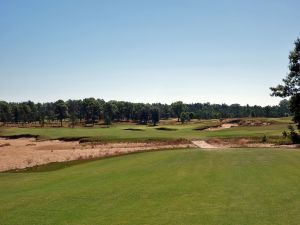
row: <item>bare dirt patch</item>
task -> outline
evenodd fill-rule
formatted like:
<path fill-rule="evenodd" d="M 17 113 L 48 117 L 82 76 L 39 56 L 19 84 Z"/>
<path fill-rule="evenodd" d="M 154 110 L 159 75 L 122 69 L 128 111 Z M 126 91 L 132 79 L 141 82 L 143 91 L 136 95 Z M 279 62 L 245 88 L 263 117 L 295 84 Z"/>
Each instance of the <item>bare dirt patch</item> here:
<path fill-rule="evenodd" d="M 0 149 L 0 171 L 4 171 L 16 169 L 20 169 L 46 164 L 53 162 L 59 162 L 76 160 L 81 159 L 88 159 L 105 157 L 124 154 L 128 154 L 134 152 L 164 149 L 195 147 L 196 146 L 188 142 L 157 142 L 159 141 L 153 142 L 115 143 L 102 143 L 104 144 L 87 143 L 81 144 L 77 141 L 68 141 L 68 142 L 57 140 L 38 141 L 34 138 L 4 139 L 0 137 L 0 145 L 2 146 Z"/>

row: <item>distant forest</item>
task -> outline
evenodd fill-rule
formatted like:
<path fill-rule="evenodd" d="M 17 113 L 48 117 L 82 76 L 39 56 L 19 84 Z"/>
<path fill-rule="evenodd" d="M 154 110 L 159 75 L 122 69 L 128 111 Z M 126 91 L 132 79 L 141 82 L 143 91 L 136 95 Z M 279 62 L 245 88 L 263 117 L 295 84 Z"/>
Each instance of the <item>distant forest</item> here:
<path fill-rule="evenodd" d="M 112 122 L 131 121 L 141 124 L 153 123 L 154 125 L 158 123 L 160 119 L 176 118 L 183 123 L 187 122 L 192 119 L 215 119 L 230 118 L 253 117 L 283 117 L 291 115 L 289 108 L 289 102 L 286 100 L 282 100 L 279 105 L 275 106 L 242 106 L 238 104 L 226 105 L 228 104 L 219 104 L 201 103 L 185 104 L 180 101 L 169 104 L 154 103 L 156 104 L 133 103 L 122 101 L 110 101 L 106 102 L 101 99 L 87 98 L 82 100 L 69 100 L 67 101 L 59 100 L 55 102 L 39 103 L 35 103 L 31 101 L 17 103 L 11 102 L 0 101 L 0 121 L 2 126 L 13 124 L 24 125 L 34 123 L 43 126 L 46 124 L 57 124 L 63 127 L 63 122 L 68 122 L 69 126 L 82 125 L 93 125 L 97 123 L 111 124 Z"/>

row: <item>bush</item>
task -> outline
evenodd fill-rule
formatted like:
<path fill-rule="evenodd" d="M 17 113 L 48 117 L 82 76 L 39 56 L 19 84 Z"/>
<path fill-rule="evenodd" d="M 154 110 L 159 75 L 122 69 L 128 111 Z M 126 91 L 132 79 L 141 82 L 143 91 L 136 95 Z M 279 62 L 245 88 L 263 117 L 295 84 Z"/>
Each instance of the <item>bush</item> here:
<path fill-rule="evenodd" d="M 282 133 L 283 138 L 285 138 L 285 140 L 288 136 L 288 133 L 284 130 Z"/>
<path fill-rule="evenodd" d="M 262 142 L 264 143 L 267 142 L 267 138 L 265 134 L 262 138 Z"/>
<path fill-rule="evenodd" d="M 292 142 L 293 143 L 295 144 L 300 143 L 300 137 L 298 133 L 297 133 L 292 125 L 290 125 L 288 126 L 289 132 L 289 134 L 288 135 Z"/>

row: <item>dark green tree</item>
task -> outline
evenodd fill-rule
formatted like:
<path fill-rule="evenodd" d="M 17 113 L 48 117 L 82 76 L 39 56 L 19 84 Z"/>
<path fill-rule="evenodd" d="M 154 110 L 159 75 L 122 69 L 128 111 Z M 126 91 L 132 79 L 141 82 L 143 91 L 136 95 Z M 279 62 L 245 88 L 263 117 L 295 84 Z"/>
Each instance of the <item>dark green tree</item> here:
<path fill-rule="evenodd" d="M 80 112 L 81 102 L 80 100 L 68 100 L 66 104 L 67 104 L 69 117 L 70 119 L 71 126 L 74 128 L 75 125 L 80 116 Z"/>
<path fill-rule="evenodd" d="M 182 124 L 188 122 L 190 120 L 189 115 L 190 114 L 186 112 L 182 112 L 180 116 L 180 120 Z"/>
<path fill-rule="evenodd" d="M 37 106 L 34 102 L 30 101 L 28 101 L 25 103 L 24 104 L 28 105 L 29 109 L 30 107 L 30 112 L 27 116 L 28 118 L 28 122 L 34 122 L 38 121 L 38 113 Z"/>
<path fill-rule="evenodd" d="M 44 127 L 46 115 L 47 113 L 46 109 L 46 105 L 44 104 L 39 103 L 36 105 L 38 117 L 37 120 L 38 120 L 40 125 L 42 126 L 40 127 Z"/>
<path fill-rule="evenodd" d="M 189 118 L 190 120 L 195 118 L 195 114 L 193 112 L 189 112 Z"/>
<path fill-rule="evenodd" d="M 150 118 L 150 106 L 149 104 L 145 104 L 139 111 L 139 123 L 142 124 L 147 124 Z"/>
<path fill-rule="evenodd" d="M 25 125 L 23 124 L 30 122 L 31 114 L 31 109 L 29 105 L 26 103 L 24 102 L 19 105 L 19 111 L 20 119 L 22 123 L 23 127 Z"/>
<path fill-rule="evenodd" d="M 140 103 L 133 103 L 132 113 L 132 117 L 131 119 L 136 122 L 139 122 L 139 120 L 142 108 L 144 107 L 144 104 Z"/>
<path fill-rule="evenodd" d="M 178 120 L 178 122 L 180 121 L 181 113 L 185 111 L 186 111 L 186 107 L 183 103 L 182 101 L 178 101 L 171 104 L 172 109 Z"/>
<path fill-rule="evenodd" d="M 11 103 L 10 105 L 11 111 L 12 122 L 15 122 L 13 123 L 18 124 L 20 121 L 20 109 L 19 104 L 15 103 Z"/>
<path fill-rule="evenodd" d="M 105 101 L 102 99 L 98 99 L 96 100 L 98 104 L 98 114 L 97 112 L 98 116 L 98 120 L 100 121 L 103 117 L 103 112 Z"/>
<path fill-rule="evenodd" d="M 94 98 L 87 98 L 83 100 L 82 104 L 83 110 L 85 117 L 86 123 L 92 123 L 94 127 L 94 125 L 96 120 L 99 118 L 101 111 L 100 105 L 98 101 Z"/>
<path fill-rule="evenodd" d="M 11 116 L 10 108 L 8 103 L 4 101 L 0 101 L 0 122 L 2 122 L 4 126 L 9 120 L 10 122 Z"/>
<path fill-rule="evenodd" d="M 265 117 L 270 117 L 271 113 L 271 107 L 270 106 L 266 106 L 264 109 L 265 113 Z"/>
<path fill-rule="evenodd" d="M 56 118 L 60 121 L 61 127 L 64 125 L 62 124 L 64 119 L 68 117 L 68 108 L 66 104 L 63 100 L 59 100 L 55 102 L 55 110 Z"/>
<path fill-rule="evenodd" d="M 285 116 L 289 116 L 290 112 L 289 107 L 289 101 L 286 99 L 284 99 L 280 101 L 278 111 L 279 116 L 278 114 L 278 116 L 282 117 Z"/>
<path fill-rule="evenodd" d="M 49 102 L 51 103 L 45 103 L 44 106 L 46 111 L 46 115 L 45 118 L 48 122 L 49 123 L 53 122 L 56 118 L 55 109 L 55 103 Z"/>
<path fill-rule="evenodd" d="M 107 126 L 111 124 L 113 119 L 116 114 L 118 110 L 117 106 L 112 102 L 108 102 L 104 104 L 104 110 L 103 108 L 104 118 L 104 122 Z"/>
<path fill-rule="evenodd" d="M 160 119 L 160 111 L 158 107 L 152 107 L 150 111 L 151 113 L 151 119 L 154 126 L 156 126 L 157 122 L 158 123 Z"/>
<path fill-rule="evenodd" d="M 125 120 L 128 121 L 131 119 L 134 119 L 132 118 L 133 116 L 133 110 L 134 108 L 133 103 L 127 102 L 125 102 L 124 107 L 124 112 Z"/>
<path fill-rule="evenodd" d="M 291 111 L 294 115 L 293 119 L 296 124 L 297 122 L 297 126 L 299 130 L 300 128 L 300 40 L 299 38 L 294 42 L 295 46 L 294 49 L 290 52 L 289 57 L 289 69 L 290 71 L 287 76 L 283 80 L 283 84 L 278 85 L 277 87 L 271 87 L 272 94 L 270 95 L 274 96 L 283 97 L 283 98 L 290 97 L 290 109 Z"/>

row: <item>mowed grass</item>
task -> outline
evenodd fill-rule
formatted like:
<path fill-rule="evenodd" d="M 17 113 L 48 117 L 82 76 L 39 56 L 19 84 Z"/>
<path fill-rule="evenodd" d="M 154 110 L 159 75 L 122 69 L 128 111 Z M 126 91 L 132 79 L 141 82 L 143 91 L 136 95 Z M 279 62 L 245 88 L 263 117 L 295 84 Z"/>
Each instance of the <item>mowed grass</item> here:
<path fill-rule="evenodd" d="M 35 224 L 81 224 L 173 224 L 227 225 L 232 224 L 255 225 L 298 225 L 300 220 L 300 151 L 294 150 L 252 149 L 239 149 L 219 151 L 184 150 L 174 150 L 136 154 L 89 162 L 54 171 L 30 173 L 0 173 L 0 225 Z"/>
<path fill-rule="evenodd" d="M 218 120 L 202 120 L 195 123 L 180 125 L 182 124 L 168 125 L 164 120 L 164 124 L 156 127 L 143 125 L 127 124 L 117 124 L 113 125 L 108 128 L 101 127 L 89 128 L 12 128 L 0 128 L 0 136 L 18 135 L 27 134 L 39 136 L 40 139 L 74 138 L 80 138 L 84 137 L 96 140 L 109 140 L 113 141 L 128 140 L 126 141 L 135 140 L 162 139 L 177 139 L 181 138 L 188 139 L 194 139 L 214 137 L 228 138 L 233 137 L 262 137 L 263 135 L 272 136 L 280 136 L 283 130 L 287 130 L 287 125 L 291 122 L 290 118 L 270 119 L 261 118 L 264 121 L 272 121 L 272 124 L 268 126 L 245 126 L 235 127 L 228 129 L 216 131 L 212 131 L 200 130 L 203 128 L 219 124 Z"/>

